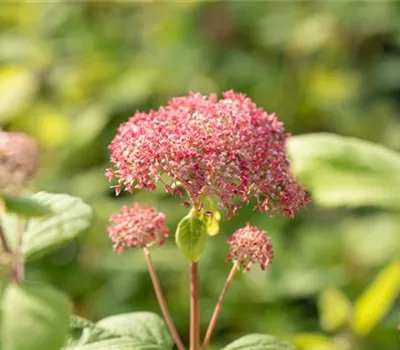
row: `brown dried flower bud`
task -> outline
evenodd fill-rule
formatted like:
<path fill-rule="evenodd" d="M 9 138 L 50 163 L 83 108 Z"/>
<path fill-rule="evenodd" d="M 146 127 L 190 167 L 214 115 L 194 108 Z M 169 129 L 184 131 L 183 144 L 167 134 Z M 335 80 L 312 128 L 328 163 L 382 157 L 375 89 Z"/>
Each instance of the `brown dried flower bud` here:
<path fill-rule="evenodd" d="M 18 132 L 8 132 L 0 130 L 0 191 L 15 192 L 20 191 L 33 176 L 36 172 L 38 165 L 39 152 L 37 144 L 33 138 L 26 134 Z"/>

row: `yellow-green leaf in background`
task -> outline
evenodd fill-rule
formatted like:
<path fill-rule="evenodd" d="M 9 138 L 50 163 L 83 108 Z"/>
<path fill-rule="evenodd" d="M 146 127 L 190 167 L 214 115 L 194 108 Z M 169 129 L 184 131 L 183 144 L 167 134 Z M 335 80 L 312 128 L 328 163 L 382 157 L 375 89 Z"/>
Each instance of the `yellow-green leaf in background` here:
<path fill-rule="evenodd" d="M 36 116 L 36 120 L 35 133 L 41 145 L 47 148 L 51 148 L 56 147 L 63 143 L 67 141 L 70 136 L 70 130 L 71 128 L 68 120 L 66 116 L 56 109 L 54 109 L 49 106 L 47 107 L 43 106 L 43 110 L 38 114 Z"/>
<path fill-rule="evenodd" d="M 400 260 L 394 260 L 381 270 L 373 282 L 363 293 L 358 299 L 355 304 L 354 313 L 352 323 L 352 327 L 355 333 L 361 336 L 368 334 L 379 321 L 387 314 L 395 300 L 400 290 Z"/>
<path fill-rule="evenodd" d="M 340 103 L 346 101 L 348 101 L 356 97 L 359 90 L 359 77 L 350 71 L 345 72 L 331 69 L 327 67 L 316 67 L 310 79 L 310 89 L 309 91 L 310 97 L 316 104 L 328 106 L 332 104 Z"/>
<path fill-rule="evenodd" d="M 345 324 L 350 318 L 351 314 L 351 305 L 349 301 L 345 295 L 339 290 L 334 288 L 329 288 L 331 289 L 327 289 L 321 293 L 318 299 L 318 305 L 320 316 L 320 321 L 322 328 L 328 331 L 333 331 L 339 328 Z"/>
<path fill-rule="evenodd" d="M 327 41 L 332 40 L 332 38 L 335 34 L 334 30 L 335 20 L 333 16 L 326 13 L 319 12 L 317 14 L 308 16 L 296 26 L 294 26 L 291 36 L 288 42 L 289 49 L 296 54 L 309 54 L 318 50 L 325 45 Z"/>
<path fill-rule="evenodd" d="M 301 350 L 336 350 L 333 340 L 323 335 L 315 333 L 300 333 L 291 339 L 292 343 L 297 346 Z"/>
<path fill-rule="evenodd" d="M 72 133 L 74 136 L 71 140 L 75 146 L 81 147 L 91 142 L 98 136 L 105 126 L 108 121 L 107 108 L 100 104 L 94 104 L 89 106 L 76 117 L 71 125 Z"/>
<path fill-rule="evenodd" d="M 0 121 L 3 122 L 21 109 L 35 93 L 37 83 L 33 74 L 28 70 L 22 67 L 16 66 L 7 66 L 0 69 Z"/>
<path fill-rule="evenodd" d="M 399 211 L 400 207 L 398 196 L 400 189 L 400 154 L 383 146 L 362 140 L 328 133 L 315 133 L 292 137 L 288 142 L 288 152 L 293 161 L 292 168 L 295 175 L 312 193 L 313 202 L 328 207 L 347 206 L 351 207 L 374 206 Z"/>
<path fill-rule="evenodd" d="M 209 236 L 213 236 L 218 234 L 219 230 L 219 222 L 221 218 L 221 216 L 219 212 L 214 210 L 212 216 L 208 217 L 205 217 L 206 221 L 206 225 L 207 233 Z"/>

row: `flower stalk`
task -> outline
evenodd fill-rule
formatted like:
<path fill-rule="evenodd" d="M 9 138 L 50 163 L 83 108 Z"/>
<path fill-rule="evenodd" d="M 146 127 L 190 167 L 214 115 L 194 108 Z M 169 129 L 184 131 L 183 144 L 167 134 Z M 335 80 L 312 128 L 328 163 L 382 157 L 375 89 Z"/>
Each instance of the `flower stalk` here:
<path fill-rule="evenodd" d="M 221 293 L 215 308 L 208 327 L 203 343 L 202 348 L 202 350 L 206 350 L 208 346 L 215 328 L 216 324 L 217 321 L 222 308 L 222 305 L 227 293 L 235 275 L 238 270 L 238 265 L 235 263 L 232 267 Z"/>
<path fill-rule="evenodd" d="M 199 350 L 199 340 L 200 336 L 199 323 L 199 310 L 198 277 L 198 262 L 191 262 L 190 267 L 190 350 Z"/>
<path fill-rule="evenodd" d="M 143 247 L 144 254 L 150 275 L 153 285 L 155 293 L 161 309 L 163 315 L 171 334 L 179 350 L 185 350 L 185 347 L 177 331 L 168 309 L 158 278 L 155 269 L 149 250 L 146 246 L 144 249 Z"/>

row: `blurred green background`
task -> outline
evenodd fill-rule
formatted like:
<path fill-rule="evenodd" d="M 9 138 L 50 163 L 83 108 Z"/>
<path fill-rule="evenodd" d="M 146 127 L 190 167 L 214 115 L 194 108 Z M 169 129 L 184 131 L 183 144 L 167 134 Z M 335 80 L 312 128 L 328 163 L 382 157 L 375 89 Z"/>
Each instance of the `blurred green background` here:
<path fill-rule="evenodd" d="M 325 1 L 305 2 L 116 2 L 0 2 L 0 123 L 3 128 L 21 130 L 36 137 L 41 147 L 41 170 L 33 184 L 34 189 L 80 196 L 96 209 L 96 221 L 86 236 L 54 254 L 28 266 L 28 279 L 47 279 L 68 293 L 73 301 L 76 313 L 94 320 L 115 313 L 146 310 L 159 312 L 141 253 L 133 251 L 118 255 L 112 252 L 106 229 L 109 215 L 133 200 L 152 205 L 166 213 L 171 231 L 186 211 L 178 199 L 171 198 L 160 189 L 153 193 L 140 192 L 115 198 L 104 175 L 109 156 L 108 146 L 119 124 L 138 110 L 147 110 L 165 103 L 170 97 L 196 91 L 207 93 L 232 89 L 246 93 L 269 112 L 275 112 L 293 135 L 324 131 L 370 140 L 400 151 L 400 2 Z M 400 250 L 400 221 L 398 213 L 374 208 L 352 209 L 327 209 L 312 204 L 293 220 L 277 217 L 273 219 L 244 207 L 231 221 L 222 223 L 222 233 L 210 241 L 201 264 L 201 323 L 204 330 L 230 267 L 224 261 L 227 251 L 226 236 L 249 221 L 271 233 L 277 257 L 266 274 L 257 269 L 236 279 L 229 293 L 213 340 L 215 349 L 246 333 L 270 333 L 293 341 L 303 350 L 394 350 L 399 344 L 397 330 L 399 302 L 392 304 L 380 323 L 363 337 L 350 334 L 345 327 L 334 329 L 329 321 L 344 305 L 343 294 L 353 303 L 371 283 L 377 274 Z M 188 270 L 171 239 L 169 244 L 153 252 L 172 313 L 180 331 L 187 342 L 188 326 Z"/>

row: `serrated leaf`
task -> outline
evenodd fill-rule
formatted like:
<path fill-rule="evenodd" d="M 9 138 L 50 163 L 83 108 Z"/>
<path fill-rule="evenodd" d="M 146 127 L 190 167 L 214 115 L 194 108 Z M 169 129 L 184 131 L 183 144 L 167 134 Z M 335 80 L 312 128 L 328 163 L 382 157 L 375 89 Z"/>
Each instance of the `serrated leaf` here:
<path fill-rule="evenodd" d="M 357 300 L 355 304 L 352 326 L 354 332 L 360 336 L 363 336 L 369 333 L 376 325 L 389 311 L 400 291 L 400 260 L 395 260 L 382 269 L 372 283 Z"/>
<path fill-rule="evenodd" d="M 89 320 L 79 316 L 75 315 L 71 315 L 70 320 L 69 327 L 73 329 L 78 328 L 76 329 L 81 329 L 94 327 L 96 326 L 95 323 Z"/>
<path fill-rule="evenodd" d="M 31 197 L 23 196 L 17 197 L 13 197 L 6 195 L 2 195 L 4 202 L 7 211 L 18 215 L 24 217 L 39 217 L 43 216 L 50 215 L 52 212 L 49 206 L 43 204 Z"/>
<path fill-rule="evenodd" d="M 339 290 L 334 288 L 323 290 L 318 299 L 318 304 L 320 316 L 320 320 L 322 328 L 328 331 L 332 331 L 337 329 L 343 326 L 350 319 L 351 313 L 351 305 L 349 301 L 345 295 Z"/>
<path fill-rule="evenodd" d="M 148 312 L 137 312 L 133 313 L 121 314 L 113 316 L 110 316 L 99 321 L 96 325 L 97 326 L 113 333 L 115 333 L 123 337 L 128 337 L 136 341 L 136 343 L 149 344 L 165 349 L 171 349 L 173 345 L 173 342 L 165 323 L 161 317 L 156 314 Z"/>
<path fill-rule="evenodd" d="M 158 345 L 148 344 L 139 343 L 129 338 L 118 338 L 114 339 L 105 340 L 89 344 L 73 347 L 67 347 L 63 350 L 168 350 L 172 348 L 166 348 L 162 346 Z"/>
<path fill-rule="evenodd" d="M 47 350 L 59 350 L 65 342 L 68 330 L 70 307 L 68 299 L 61 293 L 50 286 L 35 285 L 28 285 L 21 287 L 11 284 L 7 288 L 4 294 L 2 308 L 2 321 L 1 336 L 2 350 L 30 350 L 34 349 Z"/>
<path fill-rule="evenodd" d="M 107 349 L 118 349 L 157 350 L 171 350 L 173 346 L 173 342 L 165 324 L 161 317 L 155 314 L 148 312 L 137 312 L 132 313 L 116 315 L 105 318 L 95 324 L 95 323 L 77 316 L 71 317 L 70 330 L 71 335 L 68 343 L 64 346 L 63 350 L 84 350 Z M 76 338 L 72 335 L 76 329 L 81 330 L 80 337 Z"/>
<path fill-rule="evenodd" d="M 236 340 L 227 346 L 222 349 L 225 350 L 297 350 L 294 346 L 285 341 L 279 339 L 273 336 L 264 334 L 250 334 Z"/>
<path fill-rule="evenodd" d="M 317 133 L 293 137 L 288 140 L 288 150 L 293 162 L 293 170 L 296 176 L 311 190 L 313 198 L 318 204 L 331 207 L 340 206 L 376 206 L 391 209 L 400 210 L 400 202 L 397 195 L 400 191 L 400 158 L 399 154 L 382 146 L 358 139 L 326 133 Z"/>
<path fill-rule="evenodd" d="M 90 206 L 84 203 L 81 199 L 63 194 L 53 194 L 40 192 L 33 195 L 32 199 L 45 206 L 49 207 L 52 212 L 49 216 L 38 218 L 30 218 L 23 234 L 23 242 L 22 249 L 25 260 L 31 260 L 53 251 L 61 246 L 77 237 L 83 231 L 88 228 L 92 220 L 93 212 Z M 16 221 L 11 218 L 4 220 L 5 213 L 3 215 L 2 220 L 7 222 L 7 231 L 8 235 L 15 236 L 16 228 Z M 15 226 L 11 227 L 12 223 Z"/>
<path fill-rule="evenodd" d="M 195 262 L 198 261 L 205 247 L 206 242 L 207 238 L 207 232 L 206 219 L 198 217 L 193 210 L 191 213 L 182 219 L 179 223 L 177 228 L 175 237 L 177 245 L 180 250 L 187 260 Z"/>
<path fill-rule="evenodd" d="M 72 315 L 70 319 L 70 326 L 69 324 L 70 331 L 70 335 L 65 348 L 74 348 L 88 344 L 105 340 L 116 338 L 120 338 L 120 335 L 109 331 L 97 326 L 94 322 L 78 316 Z"/>

